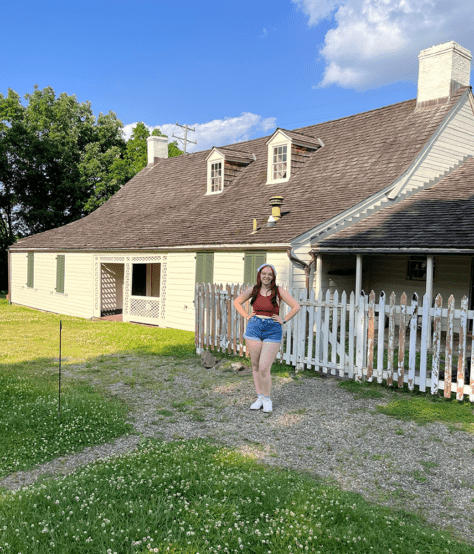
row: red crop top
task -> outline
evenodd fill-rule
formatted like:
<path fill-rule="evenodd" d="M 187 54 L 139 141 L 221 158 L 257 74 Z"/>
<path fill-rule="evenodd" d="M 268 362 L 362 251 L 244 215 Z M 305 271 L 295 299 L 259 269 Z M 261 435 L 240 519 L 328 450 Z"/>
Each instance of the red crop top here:
<path fill-rule="evenodd" d="M 261 295 L 260 290 L 252 306 L 254 313 L 258 315 L 270 317 L 273 315 L 279 315 L 279 305 L 275 306 L 272 304 L 270 296 L 265 296 Z"/>

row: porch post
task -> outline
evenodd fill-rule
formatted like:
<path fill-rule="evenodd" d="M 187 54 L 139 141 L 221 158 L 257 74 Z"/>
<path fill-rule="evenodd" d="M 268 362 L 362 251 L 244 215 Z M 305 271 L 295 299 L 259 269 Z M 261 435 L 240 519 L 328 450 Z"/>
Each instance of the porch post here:
<path fill-rule="evenodd" d="M 355 295 L 356 301 L 358 304 L 359 299 L 362 289 L 362 255 L 357 253 L 356 258 L 356 272 Z"/>
<path fill-rule="evenodd" d="M 320 292 L 322 289 L 322 258 L 321 254 L 318 254 L 316 258 L 316 274 L 315 295 L 316 300 L 319 296 Z"/>
<path fill-rule="evenodd" d="M 431 255 L 427 255 L 426 279 L 426 293 L 428 296 L 431 308 L 433 300 L 433 275 L 434 257 Z M 429 348 L 431 345 L 431 332 L 428 332 L 427 345 Z M 429 322 L 428 329 L 431 330 L 431 317 L 429 317 Z"/>

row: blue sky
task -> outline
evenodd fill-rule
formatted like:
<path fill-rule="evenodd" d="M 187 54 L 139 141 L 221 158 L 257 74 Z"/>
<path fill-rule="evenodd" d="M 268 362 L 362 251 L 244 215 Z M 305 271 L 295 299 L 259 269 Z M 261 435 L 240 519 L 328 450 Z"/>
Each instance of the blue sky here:
<path fill-rule="evenodd" d="M 164 0 L 55 2 L 25 0 L 21 3 L 3 3 L 0 57 L 0 93 L 6 95 L 9 87 L 22 95 L 33 90 L 35 83 L 41 88 L 49 85 L 58 93 L 75 94 L 80 101 L 90 100 L 94 113 L 113 111 L 122 121 L 129 134 L 134 123 L 141 120 L 151 127 L 158 126 L 167 134 L 183 134 L 174 125 L 175 121 L 197 128 L 189 137 L 199 142 L 188 150 L 199 150 L 270 134 L 277 127 L 293 129 L 365 111 L 415 97 L 419 50 L 453 39 L 473 51 L 474 37 L 470 31 L 471 5 L 465 0 L 244 0 L 234 2 L 183 0 L 173 3 Z"/>

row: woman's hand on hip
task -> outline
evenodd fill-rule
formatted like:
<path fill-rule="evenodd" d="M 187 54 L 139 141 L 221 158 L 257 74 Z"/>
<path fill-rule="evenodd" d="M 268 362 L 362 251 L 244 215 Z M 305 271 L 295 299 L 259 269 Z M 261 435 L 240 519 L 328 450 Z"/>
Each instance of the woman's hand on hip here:
<path fill-rule="evenodd" d="M 282 326 L 283 324 L 283 319 L 278 315 L 273 314 L 271 317 L 273 318 L 271 319 L 281 324 Z"/>

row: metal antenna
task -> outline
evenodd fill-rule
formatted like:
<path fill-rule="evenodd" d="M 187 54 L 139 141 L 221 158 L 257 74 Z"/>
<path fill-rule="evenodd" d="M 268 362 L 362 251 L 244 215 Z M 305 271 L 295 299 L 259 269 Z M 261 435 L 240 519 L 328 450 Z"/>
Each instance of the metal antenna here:
<path fill-rule="evenodd" d="M 189 139 L 187 139 L 187 134 L 188 130 L 195 133 L 195 129 L 193 128 L 188 127 L 188 125 L 181 125 L 177 122 L 176 121 L 176 125 L 184 129 L 184 139 L 183 137 L 179 137 L 173 134 L 172 137 L 173 137 L 183 142 L 183 153 L 186 154 L 186 146 L 188 142 L 190 143 L 197 144 L 197 142 Z"/>

